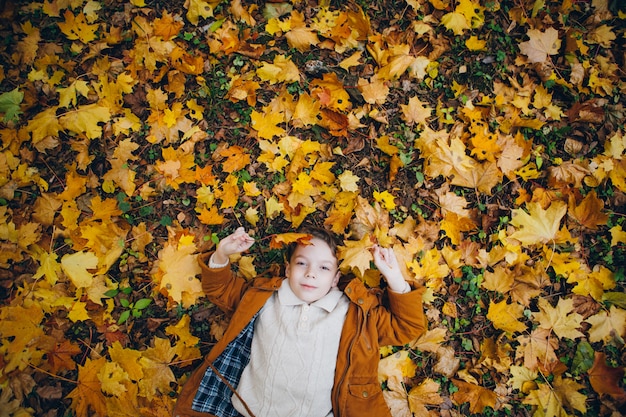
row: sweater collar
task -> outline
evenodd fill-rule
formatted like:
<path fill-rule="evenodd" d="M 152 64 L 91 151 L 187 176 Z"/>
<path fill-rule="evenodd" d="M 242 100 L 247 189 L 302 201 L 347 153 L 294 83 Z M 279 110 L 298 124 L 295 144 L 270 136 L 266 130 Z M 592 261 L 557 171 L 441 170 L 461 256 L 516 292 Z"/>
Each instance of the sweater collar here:
<path fill-rule="evenodd" d="M 310 304 L 311 305 L 325 310 L 330 313 L 336 308 L 343 294 L 343 292 L 336 288 L 332 288 L 324 297 Z M 283 305 L 298 305 L 307 304 L 306 302 L 298 298 L 292 290 L 287 279 L 286 278 L 278 290 L 278 300 Z"/>

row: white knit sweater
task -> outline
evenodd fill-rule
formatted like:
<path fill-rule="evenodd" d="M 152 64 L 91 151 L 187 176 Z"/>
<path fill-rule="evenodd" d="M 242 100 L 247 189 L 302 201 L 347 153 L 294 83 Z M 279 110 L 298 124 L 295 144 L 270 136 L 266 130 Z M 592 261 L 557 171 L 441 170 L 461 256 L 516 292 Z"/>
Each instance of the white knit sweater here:
<path fill-rule="evenodd" d="M 331 394 L 339 342 L 349 303 L 347 298 L 340 290 L 334 289 L 321 299 L 310 305 L 298 298 L 285 280 L 278 292 L 271 297 L 262 309 L 255 323 L 250 362 L 244 370 L 237 390 L 256 417 L 332 417 Z M 250 417 L 237 397 L 233 395 L 232 400 L 234 406 L 243 416 Z"/>

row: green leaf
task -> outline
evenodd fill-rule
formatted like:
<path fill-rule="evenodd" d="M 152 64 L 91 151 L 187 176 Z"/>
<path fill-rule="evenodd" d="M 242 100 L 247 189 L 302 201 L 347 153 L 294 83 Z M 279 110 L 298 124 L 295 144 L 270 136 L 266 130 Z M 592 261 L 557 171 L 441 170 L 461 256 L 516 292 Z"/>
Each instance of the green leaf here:
<path fill-rule="evenodd" d="M 126 310 L 122 312 L 118 320 L 118 324 L 122 324 L 127 321 L 130 316 L 130 310 Z"/>
<path fill-rule="evenodd" d="M 623 309 L 626 309 L 626 294 L 621 292 L 607 292 L 603 294 L 602 299 L 603 300 Z"/>
<path fill-rule="evenodd" d="M 19 121 L 19 114 L 21 114 L 20 107 L 24 97 L 24 93 L 20 92 L 17 88 L 12 91 L 0 94 L 0 113 L 4 113 L 4 117 L 2 120 L 3 122 L 14 121 L 16 122 Z"/>
<path fill-rule="evenodd" d="M 130 304 L 130 302 L 126 299 L 122 298 L 121 300 L 120 298 L 120 303 L 123 307 L 128 308 Z"/>
<path fill-rule="evenodd" d="M 594 361 L 594 355 L 595 353 L 591 345 L 586 341 L 581 341 L 578 345 L 574 357 L 572 366 L 572 370 L 575 374 L 579 374 L 587 372 L 593 365 Z"/>
<path fill-rule="evenodd" d="M 117 289 L 112 289 L 107 291 L 103 294 L 107 297 L 113 298 L 114 297 L 119 293 L 119 290 Z"/>
<path fill-rule="evenodd" d="M 149 306 L 152 301 L 152 299 L 144 298 L 135 302 L 134 309 L 138 310 L 142 310 Z"/>

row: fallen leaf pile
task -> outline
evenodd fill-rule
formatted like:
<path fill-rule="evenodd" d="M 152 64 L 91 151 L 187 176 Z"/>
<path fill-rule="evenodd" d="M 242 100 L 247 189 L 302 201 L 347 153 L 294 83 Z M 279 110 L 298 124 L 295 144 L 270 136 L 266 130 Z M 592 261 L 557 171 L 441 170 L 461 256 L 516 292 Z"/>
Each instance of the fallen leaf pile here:
<path fill-rule="evenodd" d="M 203 298 L 196 258 L 241 224 L 258 239 L 254 247 L 233 262 L 245 278 L 280 273 L 284 244 L 307 239 L 295 229 L 305 222 L 327 227 L 343 239 L 338 251 L 341 272 L 361 278 L 371 287 L 383 286 L 368 249 L 375 243 L 395 249 L 408 281 L 428 288 L 424 300 L 430 331 L 407 346 L 381 346 L 380 382 L 394 417 L 483 415 L 538 416 L 618 416 L 626 413 L 624 369 L 626 326 L 626 144 L 624 99 L 626 95 L 626 10 L 621 1 L 595 0 L 544 1 L 432 0 L 379 1 L 107 0 L 0 1 L 0 416 L 169 416 L 181 386 L 200 359 L 221 336 L 229 318 Z"/>

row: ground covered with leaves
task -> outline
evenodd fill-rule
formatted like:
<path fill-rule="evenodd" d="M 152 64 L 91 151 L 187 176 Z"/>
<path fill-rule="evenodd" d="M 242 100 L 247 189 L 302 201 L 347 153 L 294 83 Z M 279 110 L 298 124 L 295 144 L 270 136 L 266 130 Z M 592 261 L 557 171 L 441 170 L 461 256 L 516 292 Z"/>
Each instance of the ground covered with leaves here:
<path fill-rule="evenodd" d="M 380 382 L 394 417 L 483 415 L 538 416 L 617 416 L 625 413 L 624 373 L 626 228 L 626 137 L 624 133 L 626 11 L 619 0 L 530 0 L 282 1 L 47 0 L 0 2 L 0 416 L 169 416 L 181 384 L 222 333 L 228 319 L 201 295 L 196 258 L 241 224 L 258 238 L 253 249 L 234 261 L 243 276 L 280 273 L 284 235 L 306 222 L 330 228 L 343 240 L 339 255 L 342 273 L 359 277 L 372 287 L 381 285 L 368 248 L 375 242 L 395 249 L 409 281 L 427 287 L 425 305 L 430 331 L 408 346 L 381 346 Z"/>

